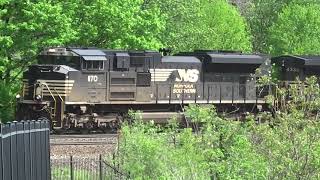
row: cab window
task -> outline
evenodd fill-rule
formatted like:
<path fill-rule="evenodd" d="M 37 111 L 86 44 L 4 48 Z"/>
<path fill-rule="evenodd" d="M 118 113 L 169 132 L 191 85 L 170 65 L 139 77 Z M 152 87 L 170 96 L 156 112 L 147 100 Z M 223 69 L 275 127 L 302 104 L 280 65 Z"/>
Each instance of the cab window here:
<path fill-rule="evenodd" d="M 104 68 L 104 62 L 102 61 L 94 61 L 90 60 L 90 61 L 83 60 L 82 67 L 83 70 L 103 70 Z"/>

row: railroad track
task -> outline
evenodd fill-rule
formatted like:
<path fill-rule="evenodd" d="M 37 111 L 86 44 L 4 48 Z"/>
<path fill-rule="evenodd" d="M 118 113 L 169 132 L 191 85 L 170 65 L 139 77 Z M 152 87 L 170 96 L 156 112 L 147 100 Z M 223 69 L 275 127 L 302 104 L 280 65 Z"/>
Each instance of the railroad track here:
<path fill-rule="evenodd" d="M 117 134 L 89 134 L 87 135 L 51 135 L 50 138 L 50 144 L 51 146 L 66 145 L 112 145 L 117 144 Z"/>

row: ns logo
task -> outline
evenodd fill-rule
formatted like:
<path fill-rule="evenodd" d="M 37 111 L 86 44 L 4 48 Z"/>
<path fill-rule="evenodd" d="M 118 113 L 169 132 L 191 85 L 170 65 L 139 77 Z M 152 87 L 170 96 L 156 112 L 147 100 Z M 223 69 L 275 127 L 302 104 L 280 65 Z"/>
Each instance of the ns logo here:
<path fill-rule="evenodd" d="M 175 81 L 178 82 L 189 82 L 194 83 L 198 81 L 199 77 L 199 70 L 197 69 L 179 69 L 177 70 L 178 74 L 176 76 Z"/>

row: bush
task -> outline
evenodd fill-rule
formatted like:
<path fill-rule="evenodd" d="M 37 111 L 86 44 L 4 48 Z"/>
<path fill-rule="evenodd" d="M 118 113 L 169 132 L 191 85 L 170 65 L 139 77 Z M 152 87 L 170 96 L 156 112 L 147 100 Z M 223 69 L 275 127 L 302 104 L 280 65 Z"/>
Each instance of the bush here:
<path fill-rule="evenodd" d="M 0 81 L 0 122 L 4 123 L 10 121 L 14 120 L 14 113 L 15 109 L 16 101 L 15 97 L 16 93 L 20 87 L 20 84 L 18 83 L 9 85 L 5 83 Z"/>
<path fill-rule="evenodd" d="M 313 78 L 306 80 L 304 92 L 296 86 L 292 86 L 285 96 L 293 99 L 272 117 L 267 112 L 260 115 L 265 116 L 266 122 L 262 124 L 256 124 L 254 116 L 248 116 L 245 121 L 231 121 L 219 116 L 213 106 L 204 106 L 190 105 L 186 110 L 186 114 L 196 126 L 193 132 L 191 128 L 179 129 L 173 121 L 165 127 L 156 126 L 152 122 L 145 124 L 139 120 L 139 116 L 135 116 L 135 120 L 132 125 L 127 124 L 123 126 L 118 152 L 116 156 L 116 162 L 120 163 L 122 170 L 128 173 L 135 179 L 170 179 L 277 179 L 317 179 L 320 175 L 320 126 L 317 113 L 315 112 L 318 108 L 320 94 L 313 84 L 315 82 Z M 298 92 L 306 94 L 298 96 Z M 276 100 L 279 97 L 272 97 Z M 313 96 L 308 96 L 311 92 Z"/>

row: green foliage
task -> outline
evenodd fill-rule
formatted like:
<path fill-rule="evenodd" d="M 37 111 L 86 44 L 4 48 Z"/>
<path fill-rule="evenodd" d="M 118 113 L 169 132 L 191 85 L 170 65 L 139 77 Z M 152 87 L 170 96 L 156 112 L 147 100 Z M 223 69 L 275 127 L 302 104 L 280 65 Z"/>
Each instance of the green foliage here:
<path fill-rule="evenodd" d="M 0 118 L 8 120 L 12 120 L 13 116 L 15 97 L 19 90 L 21 75 L 27 66 L 35 62 L 35 57 L 43 47 L 75 44 L 77 46 L 95 46 L 109 48 L 153 49 L 161 48 L 161 43 L 158 37 L 159 32 L 163 30 L 164 26 L 164 21 L 161 17 L 159 8 L 155 6 L 144 7 L 144 0 L 126 1 L 92 1 L 88 2 L 84 1 L 74 0 L 66 2 L 62 1 L 53 3 L 46 1 L 40 1 L 32 2 L 24 0 L 20 1 L 15 0 L 1 1 L 2 9 L 0 13 L 0 80 L 1 86 L 7 87 L 1 89 L 1 95 Z"/>
<path fill-rule="evenodd" d="M 0 122 L 3 123 L 10 121 L 14 119 L 13 114 L 14 116 L 15 106 L 15 92 L 17 92 L 20 88 L 19 84 L 13 84 L 10 86 L 6 86 L 8 85 L 0 81 Z"/>
<path fill-rule="evenodd" d="M 318 0 L 271 0 L 266 1 L 264 0 L 249 0 L 249 7 L 243 13 L 248 21 L 253 37 L 253 44 L 255 52 L 267 53 L 296 53 L 287 51 L 281 52 L 275 52 L 278 48 L 289 47 L 295 45 L 296 41 L 289 43 L 290 38 L 294 33 L 297 38 L 304 38 L 311 39 L 313 36 L 313 34 L 306 34 L 304 29 L 309 29 L 309 23 L 314 24 L 316 20 L 309 20 L 302 22 L 305 16 L 300 7 L 298 6 L 308 7 L 317 9 L 319 2 Z M 286 39 L 287 44 L 283 44 L 284 42 L 278 45 L 274 40 L 270 41 L 270 39 Z M 318 14 L 313 9 L 308 16 L 313 19 L 311 14 Z M 274 34 L 274 31 L 278 31 L 278 26 L 281 26 L 281 32 Z M 305 54 L 310 52 L 309 51 L 301 51 L 297 53 Z M 306 25 L 306 27 L 298 25 L 302 23 Z M 289 36 L 289 37 L 283 37 L 287 35 L 287 31 Z M 287 16 L 286 18 L 279 16 Z M 296 23 L 295 20 L 299 20 Z M 270 52 L 270 46 L 272 47 Z"/>
<path fill-rule="evenodd" d="M 194 134 L 189 128 L 178 131 L 174 128 L 161 128 L 151 124 L 144 124 L 139 121 L 135 123 L 131 126 L 127 125 L 122 128 L 121 134 L 120 147 L 117 156 L 117 162 L 123 162 L 122 169 L 130 174 L 134 179 L 151 179 L 155 177 L 159 179 L 195 179 L 208 179 L 212 178 L 233 179 L 241 179 L 245 178 L 252 179 L 261 179 L 266 176 L 267 171 L 264 168 L 266 165 L 265 159 L 257 154 L 253 145 L 247 137 L 243 127 L 239 123 L 234 123 L 218 117 L 213 106 L 202 107 L 194 106 L 189 107 L 187 113 L 194 123 L 200 122 L 204 124 L 198 134 Z"/>
<path fill-rule="evenodd" d="M 271 53 L 276 55 L 283 54 L 320 54 L 320 42 L 318 37 L 320 36 L 320 28 L 319 30 L 320 22 L 319 18 L 320 14 L 320 5 L 305 5 L 291 4 L 283 9 L 275 23 L 271 26 L 269 31 L 270 35 L 269 43 L 271 47 Z"/>
<path fill-rule="evenodd" d="M 74 0 L 74 2 L 66 2 L 65 6 L 70 8 L 73 11 L 71 15 L 74 19 L 72 25 L 77 31 L 77 40 L 70 42 L 77 45 L 102 47 L 107 48 L 138 49 L 156 49 L 162 46 L 158 35 L 164 28 L 164 21 L 160 13 L 160 9 L 156 6 L 151 5 L 147 6 L 145 1 L 141 0 L 125 1 L 120 0 L 118 1 L 113 0 L 103 1 L 94 0 L 89 3 L 85 1 Z"/>
<path fill-rule="evenodd" d="M 200 3 L 202 4 L 201 19 L 198 21 L 201 32 L 198 40 L 194 41 L 195 45 L 193 49 L 199 48 L 204 49 L 213 49 L 234 50 L 238 50 L 246 52 L 251 52 L 252 50 L 251 35 L 248 31 L 247 24 L 245 20 L 240 14 L 237 8 L 228 3 L 226 0 L 218 0 L 212 1 L 208 0 L 204 0 Z"/>
<path fill-rule="evenodd" d="M 272 26 L 274 22 L 277 18 L 279 13 L 281 12 L 282 8 L 292 1 L 293 0 L 283 0 L 279 1 L 277 0 L 252 0 L 249 2 L 251 2 L 249 7 L 244 13 L 248 21 L 253 37 L 253 42 L 254 50 L 255 52 L 268 53 L 269 51 L 268 45 L 267 40 L 268 42 L 269 34 L 268 29 Z"/>
<path fill-rule="evenodd" d="M 257 144 L 256 149 L 267 161 L 268 165 L 268 179 L 317 179 L 319 176 L 320 165 L 318 159 L 320 155 L 317 150 L 320 144 L 319 137 L 319 122 L 316 122 L 310 119 L 304 118 L 300 112 L 294 112 L 296 113 L 282 114 L 273 120 L 276 126 L 271 126 L 268 124 L 263 124 L 258 126 L 254 126 L 253 130 L 249 133 L 252 133 L 252 140 Z"/>
<path fill-rule="evenodd" d="M 98 175 L 96 171 L 92 171 L 83 169 L 78 168 L 80 169 L 73 169 L 73 179 L 80 180 L 96 180 Z M 59 167 L 53 167 L 51 170 L 51 179 L 71 179 L 71 172 L 70 167 L 66 166 L 63 166 Z M 106 175 L 107 176 L 102 178 L 107 179 L 111 178 L 113 177 L 109 177 Z"/>
<path fill-rule="evenodd" d="M 211 0 L 196 0 L 190 1 L 176 0 L 162 1 L 154 0 L 153 2 L 160 5 L 161 10 L 166 18 L 166 29 L 161 34 L 161 38 L 165 46 L 170 47 L 175 51 L 188 51 L 196 49 L 212 49 L 235 50 L 240 50 L 250 52 L 252 47 L 251 42 L 251 36 L 248 32 L 247 24 L 245 20 L 234 6 L 230 5 L 227 1 L 223 0 L 209 1 Z"/>
<path fill-rule="evenodd" d="M 287 89 L 277 87 L 277 96 L 271 97 L 274 101 L 279 102 L 289 97 L 289 102 L 282 104 L 281 108 L 273 107 L 276 114 L 263 113 L 258 116 L 263 117 L 264 124 L 255 124 L 255 116 L 248 116 L 243 122 L 231 121 L 218 115 L 213 106 L 206 106 L 190 105 L 186 110 L 186 116 L 193 123 L 197 125 L 194 132 L 190 129 L 177 129 L 176 125 L 171 124 L 166 127 L 159 127 L 151 123 L 145 124 L 138 120 L 139 116 L 135 114 L 135 123 L 123 126 L 116 162 L 120 163 L 122 170 L 128 173 L 135 179 L 151 179 L 155 177 L 159 179 L 208 179 L 307 179 L 318 179 L 320 175 L 320 130 L 319 115 L 320 90 L 315 77 L 305 79 L 305 83 L 299 82 L 293 84 Z M 273 106 L 280 103 L 274 103 Z"/>
<path fill-rule="evenodd" d="M 0 97 L 2 106 L 0 106 L 0 118 L 4 121 L 8 121 L 13 119 L 14 106 L 16 93 L 18 93 L 20 84 L 21 73 L 25 70 L 26 66 L 34 62 L 35 56 L 41 47 L 60 45 L 74 38 L 74 31 L 71 26 L 72 18 L 65 15 L 61 3 L 49 3 L 45 1 L 32 2 L 28 1 L 23 1 L 9 0 L 7 1 L 2 1 L 2 7 L 0 13 L 0 83 L 3 88 L 0 89 L 2 96 Z"/>

